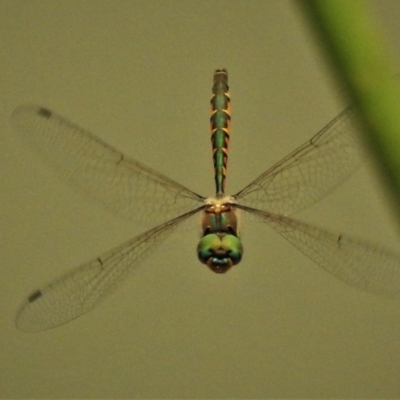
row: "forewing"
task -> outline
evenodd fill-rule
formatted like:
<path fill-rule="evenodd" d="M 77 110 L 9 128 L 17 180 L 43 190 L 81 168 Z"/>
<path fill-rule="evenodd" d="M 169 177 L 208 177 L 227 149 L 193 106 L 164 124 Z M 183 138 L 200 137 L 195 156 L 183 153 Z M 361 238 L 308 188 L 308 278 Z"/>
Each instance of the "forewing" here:
<path fill-rule="evenodd" d="M 34 148 L 50 165 L 70 183 L 85 193 L 97 199 L 107 207 L 116 213 L 135 221 L 141 221 L 144 227 L 154 226 L 197 207 L 203 198 L 179 184 L 118 151 L 89 132 L 53 112 L 39 106 L 21 106 L 14 111 L 11 118 L 13 126 L 27 144 Z"/>
<path fill-rule="evenodd" d="M 320 200 L 350 176 L 357 168 L 361 162 L 360 149 L 357 137 L 355 118 L 353 110 L 349 108 L 341 113 L 329 124 L 311 139 L 261 175 L 241 191 L 234 196 L 241 204 L 273 213 L 287 215 L 305 208 Z"/>
<path fill-rule="evenodd" d="M 337 235 L 320 228 L 307 224 L 291 218 L 254 210 L 247 210 L 258 216 L 304 254 L 325 270 L 340 280 L 356 288 L 395 299 L 400 299 L 400 253 L 393 252 L 375 244 L 369 243 L 345 234 Z"/>
<path fill-rule="evenodd" d="M 140 260 L 152 246 L 159 242 L 175 227 L 199 211 L 199 208 L 155 228 L 136 237 L 80 266 L 55 280 L 46 286 L 33 292 L 22 305 L 17 314 L 15 323 L 18 329 L 25 332 L 36 332 L 50 329 L 68 322 L 93 309 L 122 281 L 126 278 L 127 274 L 137 266 Z"/>

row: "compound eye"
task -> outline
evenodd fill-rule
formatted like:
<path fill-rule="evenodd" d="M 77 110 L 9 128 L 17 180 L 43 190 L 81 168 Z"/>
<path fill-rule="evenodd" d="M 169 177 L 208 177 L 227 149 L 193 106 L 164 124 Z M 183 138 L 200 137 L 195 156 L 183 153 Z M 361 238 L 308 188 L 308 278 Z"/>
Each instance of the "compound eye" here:
<path fill-rule="evenodd" d="M 197 248 L 198 257 L 201 262 L 205 264 L 214 272 L 219 273 L 223 273 L 230 269 L 234 265 L 239 263 L 242 259 L 243 249 L 241 242 L 236 236 L 228 234 L 207 234 L 200 241 Z"/>

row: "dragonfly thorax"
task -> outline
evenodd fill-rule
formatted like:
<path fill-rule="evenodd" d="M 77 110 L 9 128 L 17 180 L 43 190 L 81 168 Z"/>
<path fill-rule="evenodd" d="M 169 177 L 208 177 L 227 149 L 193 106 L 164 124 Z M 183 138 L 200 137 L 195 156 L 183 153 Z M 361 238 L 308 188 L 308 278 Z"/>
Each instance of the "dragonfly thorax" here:
<path fill-rule="evenodd" d="M 210 198 L 206 200 L 206 206 L 203 211 L 202 220 L 202 229 L 203 235 L 198 245 L 197 250 L 199 260 L 210 268 L 213 272 L 220 273 L 224 273 L 234 265 L 240 263 L 243 252 L 243 248 L 238 235 L 238 226 L 237 211 L 233 198 L 228 197 L 222 198 Z"/>

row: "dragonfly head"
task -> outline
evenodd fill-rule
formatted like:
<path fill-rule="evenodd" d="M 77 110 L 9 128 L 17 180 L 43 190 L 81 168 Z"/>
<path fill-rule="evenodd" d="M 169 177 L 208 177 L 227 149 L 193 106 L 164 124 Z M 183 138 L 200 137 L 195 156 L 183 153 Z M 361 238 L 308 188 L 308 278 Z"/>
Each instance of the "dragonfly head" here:
<path fill-rule="evenodd" d="M 223 233 L 211 233 L 213 234 L 208 234 L 202 237 L 198 245 L 197 250 L 199 260 L 210 268 L 214 273 L 226 273 L 233 265 L 238 264 L 241 260 L 243 252 L 243 248 L 240 239 L 234 235 Z"/>

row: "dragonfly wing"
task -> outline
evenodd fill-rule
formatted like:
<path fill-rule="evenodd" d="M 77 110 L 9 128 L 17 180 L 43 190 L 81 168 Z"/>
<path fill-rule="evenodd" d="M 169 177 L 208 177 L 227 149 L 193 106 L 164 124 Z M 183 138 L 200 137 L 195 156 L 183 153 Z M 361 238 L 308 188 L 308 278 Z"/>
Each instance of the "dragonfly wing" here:
<path fill-rule="evenodd" d="M 152 246 L 159 242 L 166 237 L 170 230 L 202 209 L 201 207 L 163 224 L 134 238 L 82 265 L 55 280 L 43 288 L 37 290 L 31 294 L 18 311 L 15 322 L 18 329 L 25 332 L 36 332 L 53 328 L 68 322 L 93 309 L 120 283 Z"/>
<path fill-rule="evenodd" d="M 22 135 L 24 141 L 32 147 L 60 174 L 76 187 L 99 200 L 109 209 L 127 218 L 142 222 L 147 222 L 153 226 L 195 208 L 203 198 L 172 180 L 134 160 L 123 154 L 89 132 L 53 112 L 39 106 L 32 106 L 28 105 L 17 108 L 12 115 L 11 120 L 16 131 Z"/>
<path fill-rule="evenodd" d="M 241 191 L 234 196 L 241 204 L 277 214 L 287 215 L 305 208 L 320 200 L 350 176 L 360 164 L 361 160 L 356 132 L 355 116 L 352 108 L 347 108 L 309 141 L 305 143 L 282 160 L 266 171 Z"/>
<path fill-rule="evenodd" d="M 360 240 L 347 235 L 338 235 L 291 218 L 250 209 L 244 208 L 259 217 L 304 254 L 329 273 L 344 282 L 359 289 L 395 299 L 400 299 L 400 253 L 395 253 L 377 245 Z"/>

